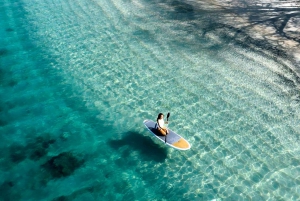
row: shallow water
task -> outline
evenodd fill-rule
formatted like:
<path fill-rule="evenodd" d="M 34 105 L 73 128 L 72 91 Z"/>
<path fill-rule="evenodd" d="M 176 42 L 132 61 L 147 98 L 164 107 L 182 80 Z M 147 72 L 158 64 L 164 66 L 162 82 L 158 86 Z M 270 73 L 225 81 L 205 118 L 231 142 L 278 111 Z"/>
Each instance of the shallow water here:
<path fill-rule="evenodd" d="M 239 36 L 238 42 L 234 38 L 238 30 L 224 26 L 210 13 L 176 1 L 127 1 L 91 0 L 73 1 L 51 0 L 27 0 L 19 1 L 5 0 L 0 7 L 0 45 L 1 100 L 0 113 L 0 145 L 2 156 L 0 162 L 0 192 L 2 200 L 218 200 L 296 200 L 300 199 L 299 115 L 299 79 L 293 69 L 297 68 L 290 57 L 255 41 L 248 40 L 247 34 Z M 170 128 L 185 137 L 193 145 L 190 151 L 178 151 L 165 146 L 151 137 L 141 122 L 145 119 L 155 119 L 158 112 L 171 113 Z"/>

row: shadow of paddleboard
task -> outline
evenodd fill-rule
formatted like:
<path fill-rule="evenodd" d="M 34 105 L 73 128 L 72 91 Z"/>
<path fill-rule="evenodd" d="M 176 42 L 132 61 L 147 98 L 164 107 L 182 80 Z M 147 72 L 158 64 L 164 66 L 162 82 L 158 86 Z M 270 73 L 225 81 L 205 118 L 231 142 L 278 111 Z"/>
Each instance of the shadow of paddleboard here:
<path fill-rule="evenodd" d="M 158 162 L 164 162 L 167 157 L 167 150 L 154 143 L 149 137 L 146 137 L 137 132 L 133 131 L 129 131 L 129 132 L 124 133 L 123 138 L 119 140 L 113 140 L 109 141 L 109 144 L 112 148 L 117 149 L 127 145 L 133 149 L 133 151 L 137 151 L 140 155 L 141 160 L 148 160 L 146 161 L 152 160 Z"/>

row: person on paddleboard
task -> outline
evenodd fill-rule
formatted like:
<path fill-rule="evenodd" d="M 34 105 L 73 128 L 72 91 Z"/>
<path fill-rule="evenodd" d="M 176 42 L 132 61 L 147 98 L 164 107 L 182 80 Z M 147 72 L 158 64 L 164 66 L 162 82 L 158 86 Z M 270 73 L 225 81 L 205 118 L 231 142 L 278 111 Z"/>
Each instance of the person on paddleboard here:
<path fill-rule="evenodd" d="M 169 133 L 168 129 L 164 126 L 165 123 L 163 117 L 164 119 L 164 117 L 163 113 L 159 113 L 157 119 L 157 128 L 160 134 L 161 134 L 165 136 Z M 167 121 L 166 124 L 168 123 Z"/>

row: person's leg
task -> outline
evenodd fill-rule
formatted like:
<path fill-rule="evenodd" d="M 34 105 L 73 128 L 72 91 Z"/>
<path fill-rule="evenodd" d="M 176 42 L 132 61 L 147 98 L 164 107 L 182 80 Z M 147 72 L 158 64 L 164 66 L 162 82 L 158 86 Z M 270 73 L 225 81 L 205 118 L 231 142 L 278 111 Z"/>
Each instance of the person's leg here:
<path fill-rule="evenodd" d="M 160 134 L 165 136 L 166 134 L 167 136 L 166 130 L 163 128 L 159 128 L 158 130 Z"/>

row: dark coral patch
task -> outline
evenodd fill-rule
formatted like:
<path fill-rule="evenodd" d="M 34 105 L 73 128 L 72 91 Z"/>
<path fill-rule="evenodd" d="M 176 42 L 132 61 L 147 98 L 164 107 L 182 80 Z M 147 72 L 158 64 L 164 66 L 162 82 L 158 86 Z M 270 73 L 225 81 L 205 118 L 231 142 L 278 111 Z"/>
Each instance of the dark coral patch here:
<path fill-rule="evenodd" d="M 53 178 L 58 178 L 65 177 L 70 175 L 84 163 L 84 161 L 77 158 L 71 153 L 69 152 L 64 152 L 56 156 L 53 157 L 44 164 L 41 166 L 48 171 Z"/>

